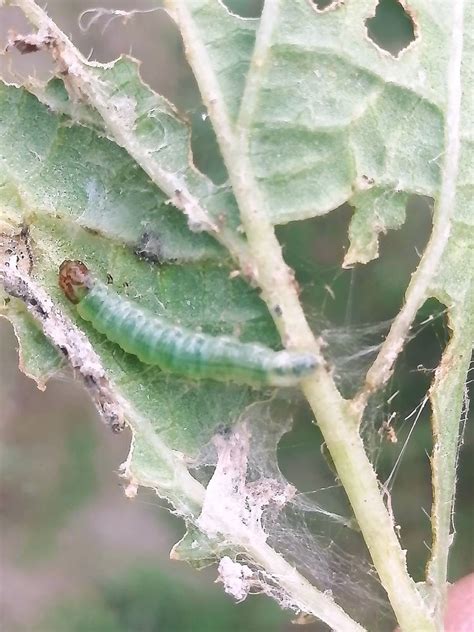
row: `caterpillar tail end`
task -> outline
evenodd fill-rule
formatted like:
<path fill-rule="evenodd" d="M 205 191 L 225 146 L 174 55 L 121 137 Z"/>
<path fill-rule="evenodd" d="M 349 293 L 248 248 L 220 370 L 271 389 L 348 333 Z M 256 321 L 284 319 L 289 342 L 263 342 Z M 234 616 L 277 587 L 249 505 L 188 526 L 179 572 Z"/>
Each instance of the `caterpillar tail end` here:
<path fill-rule="evenodd" d="M 89 290 L 91 286 L 91 277 L 88 269 L 84 263 L 78 260 L 64 260 L 60 266 L 59 271 L 59 286 L 69 300 L 75 304 L 79 303 Z"/>
<path fill-rule="evenodd" d="M 317 357 L 310 353 L 301 353 L 286 351 L 282 351 L 278 353 L 270 373 L 270 384 L 276 386 L 294 386 L 300 383 L 304 379 L 313 374 L 319 365 Z"/>

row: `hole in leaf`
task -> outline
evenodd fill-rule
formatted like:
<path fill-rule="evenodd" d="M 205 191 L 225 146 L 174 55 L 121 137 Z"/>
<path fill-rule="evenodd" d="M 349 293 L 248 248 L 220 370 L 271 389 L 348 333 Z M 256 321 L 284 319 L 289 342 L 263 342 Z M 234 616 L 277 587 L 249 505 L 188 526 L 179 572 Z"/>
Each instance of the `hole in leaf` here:
<path fill-rule="evenodd" d="M 200 171 L 206 175 L 216 184 L 223 184 L 228 178 L 226 169 L 222 159 L 213 128 L 208 117 L 205 109 L 201 107 L 193 111 L 190 115 L 192 126 L 191 146 L 194 164 Z"/>
<path fill-rule="evenodd" d="M 430 527 L 428 519 L 423 519 L 424 513 L 430 511 L 432 490 L 429 459 L 425 456 L 432 452 L 433 441 L 430 423 L 431 411 L 430 402 L 426 400 L 437 367 L 450 338 L 446 306 L 435 299 L 429 299 L 419 310 L 408 339 L 396 363 L 394 374 L 386 388 L 385 402 L 381 396 L 378 405 L 379 412 L 375 428 L 379 436 L 376 461 L 378 475 L 390 495 L 391 503 L 401 529 L 402 544 L 408 550 L 407 561 L 410 573 L 418 581 L 422 580 L 426 558 L 426 543 L 430 544 Z M 370 438 L 368 432 L 363 439 Z"/>
<path fill-rule="evenodd" d="M 317 335 L 321 335 L 327 344 L 325 355 L 333 369 L 334 378 L 345 397 L 352 397 L 363 384 L 365 373 L 373 361 L 390 326 L 390 321 L 397 313 L 403 303 L 405 291 L 412 273 L 416 268 L 430 233 L 432 200 L 422 197 L 412 196 L 407 205 L 407 217 L 403 226 L 397 231 L 391 230 L 381 238 L 380 258 L 369 263 L 349 270 L 341 270 L 340 266 L 347 243 L 347 229 L 350 219 L 350 209 L 346 204 L 327 215 L 277 227 L 277 234 L 285 249 L 285 259 L 295 271 L 301 291 L 301 298 L 312 329 Z"/>
<path fill-rule="evenodd" d="M 262 12 L 264 1 L 262 0 L 221 0 L 222 3 L 231 13 L 243 18 L 259 18 Z"/>
<path fill-rule="evenodd" d="M 313 416 L 308 406 L 300 402 L 291 410 L 294 420 L 292 429 L 282 436 L 278 445 L 278 464 L 284 476 L 297 488 L 299 492 L 311 494 L 312 500 L 323 507 L 326 511 L 335 513 L 339 515 L 350 515 L 351 511 L 347 504 L 340 484 L 335 481 L 334 467 L 329 465 L 322 450 L 323 439 L 318 428 L 312 423 Z"/>
<path fill-rule="evenodd" d="M 412 274 L 416 270 L 427 243 L 432 227 L 432 215 L 433 199 L 424 196 L 412 195 L 407 202 L 406 211 L 406 219 L 402 227 L 394 232 L 390 230 L 380 238 L 380 258 L 358 268 L 358 290 L 361 296 L 365 297 L 363 304 L 359 302 L 359 316 L 363 322 L 371 321 L 375 309 L 378 319 L 386 320 L 393 317 L 400 309 L 404 299 L 404 295 Z M 384 288 L 382 294 L 373 291 L 374 287 Z"/>
<path fill-rule="evenodd" d="M 428 390 L 433 379 L 435 371 L 439 363 L 450 338 L 450 331 L 448 325 L 448 318 L 447 307 L 436 299 L 430 297 L 418 311 L 416 319 L 411 329 L 409 339 L 405 345 L 402 356 L 402 370 L 396 371 L 393 380 L 393 387 L 403 390 L 404 395 L 403 400 L 406 414 L 410 413 Z"/>
<path fill-rule="evenodd" d="M 344 254 L 344 246 L 347 240 L 347 233 L 351 215 L 351 208 L 346 204 L 323 216 L 287 224 L 276 227 L 277 235 L 285 250 L 285 259 L 294 270 L 302 291 L 302 299 L 314 329 L 319 331 L 329 323 L 336 325 L 344 325 L 347 302 L 352 275 L 352 270 L 341 270 L 341 264 Z"/>
<path fill-rule="evenodd" d="M 415 40 L 415 26 L 411 17 L 403 7 L 397 0 L 380 0 L 377 6 L 374 16 L 366 20 L 366 24 L 368 36 L 376 45 L 396 57 Z"/>
<path fill-rule="evenodd" d="M 341 3 L 337 0 L 312 0 L 313 3 L 318 11 L 323 11 L 327 9 L 332 8 L 333 5 L 337 5 Z"/>

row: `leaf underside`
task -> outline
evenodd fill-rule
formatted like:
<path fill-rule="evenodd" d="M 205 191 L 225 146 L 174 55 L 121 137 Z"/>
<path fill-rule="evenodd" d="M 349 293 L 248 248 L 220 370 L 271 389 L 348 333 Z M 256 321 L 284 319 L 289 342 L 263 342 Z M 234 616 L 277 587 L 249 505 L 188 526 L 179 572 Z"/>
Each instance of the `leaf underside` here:
<path fill-rule="evenodd" d="M 0 218 L 7 234 L 28 226 L 33 262 L 32 277 L 86 334 L 99 355 L 108 377 L 133 408 L 150 421 L 158 437 L 192 463 L 217 431 L 229 427 L 251 403 L 268 398 L 269 392 L 214 382 L 193 383 L 146 366 L 120 350 L 78 318 L 57 286 L 58 267 L 64 259 L 81 259 L 104 281 L 108 275 L 116 291 L 176 323 L 213 334 L 229 334 L 279 348 L 277 331 L 257 291 L 233 274 L 234 264 L 225 248 L 202 230 L 203 226 L 177 208 L 180 190 L 190 192 L 210 220 L 224 226 L 240 241 L 238 209 L 228 182 L 218 186 L 193 166 L 190 151 L 190 130 L 171 105 L 141 82 L 136 61 L 123 57 L 108 66 L 90 65 L 82 59 L 75 60 L 88 74 L 88 99 L 74 97 L 74 76 L 52 80 L 46 85 L 0 86 Z M 439 3 L 435 12 L 425 0 L 411 2 L 417 21 L 416 39 L 397 59 L 377 47 L 367 36 L 365 21 L 374 13 L 374 2 L 352 2 L 318 13 L 311 2 L 284 2 L 263 69 L 249 135 L 250 161 L 268 215 L 274 225 L 323 215 L 348 202 L 354 209 L 345 266 L 366 263 L 378 256 L 378 235 L 403 224 L 407 199 L 413 194 L 437 198 L 443 177 L 440 158 L 444 147 L 444 112 L 446 107 L 445 60 L 438 61 L 439 50 L 446 48 L 449 7 Z M 455 213 L 445 256 L 429 291 L 449 308 L 453 337 L 465 352 L 474 338 L 472 279 L 465 272 L 473 267 L 473 220 L 469 207 L 472 194 L 472 142 L 466 124 Z M 259 20 L 244 20 L 229 13 L 221 3 L 202 0 L 189 3 L 232 123 L 237 120 Z M 10 299 L 0 311 L 12 320 L 21 343 L 23 369 L 41 384 L 61 366 L 60 358 L 16 299 Z M 459 418 L 467 361 L 464 355 L 455 379 L 443 395 L 449 376 L 444 368 L 431 394 L 438 421 L 446 414 Z M 160 469 L 142 437 L 135 436 L 135 472 Z M 174 186 L 165 191 L 155 183 L 162 172 Z M 99 102 L 109 104 L 106 116 L 100 109 Z M 116 126 L 124 132 L 118 139 Z"/>

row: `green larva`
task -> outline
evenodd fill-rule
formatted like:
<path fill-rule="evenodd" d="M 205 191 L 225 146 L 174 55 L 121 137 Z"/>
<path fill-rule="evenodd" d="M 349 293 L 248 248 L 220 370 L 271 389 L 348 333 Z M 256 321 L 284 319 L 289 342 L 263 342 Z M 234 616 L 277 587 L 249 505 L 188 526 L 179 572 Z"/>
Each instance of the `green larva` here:
<path fill-rule="evenodd" d="M 122 297 L 108 286 L 95 279 L 82 262 L 66 260 L 60 266 L 59 283 L 67 298 L 74 303 L 80 316 L 111 341 L 117 344 L 125 351 L 138 357 L 143 363 L 159 366 L 161 370 L 194 379 L 209 379 L 254 385 L 293 386 L 316 370 L 317 360 L 313 354 L 288 351 L 274 351 L 259 344 L 243 343 L 230 337 L 216 337 L 196 332 L 174 325 L 142 308 L 135 303 Z"/>

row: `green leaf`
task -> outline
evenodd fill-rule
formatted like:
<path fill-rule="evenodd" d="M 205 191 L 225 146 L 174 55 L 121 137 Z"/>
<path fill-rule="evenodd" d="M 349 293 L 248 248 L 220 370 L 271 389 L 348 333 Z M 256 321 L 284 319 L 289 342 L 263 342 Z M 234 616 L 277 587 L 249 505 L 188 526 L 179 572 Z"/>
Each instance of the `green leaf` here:
<path fill-rule="evenodd" d="M 222 2 L 197 1 L 193 3 L 194 8 L 193 15 L 201 38 L 207 49 L 210 63 L 217 77 L 226 107 L 232 120 L 235 121 L 237 117 L 255 40 L 255 33 L 258 26 L 258 19 L 244 19 L 229 12 Z"/>
<path fill-rule="evenodd" d="M 121 148 L 83 126 L 71 126 L 63 116 L 53 114 L 33 96 L 22 89 L 2 85 L 0 89 L 0 129 L 3 176 L 9 203 L 4 206 L 6 220 L 17 225 L 28 224 L 33 261 L 33 278 L 85 332 L 98 352 L 108 377 L 137 414 L 149 420 L 167 446 L 192 459 L 218 428 L 230 425 L 247 405 L 263 395 L 244 386 L 211 382 L 190 383 L 176 376 L 164 375 L 157 368 L 147 367 L 112 344 L 79 319 L 57 286 L 58 265 L 66 258 L 82 259 L 103 280 L 109 274 L 117 291 L 177 323 L 214 334 L 236 334 L 243 340 L 258 340 L 266 344 L 277 345 L 276 331 L 257 294 L 240 279 L 228 279 L 231 269 L 221 248 L 205 234 L 190 233 L 181 214 L 164 203 L 164 196 Z M 21 340 L 25 370 L 41 381 L 46 379 L 58 362 L 58 356 L 26 314 L 18 315 L 17 301 L 11 301 L 7 315 L 17 323 L 26 322 L 17 332 Z M 133 457 L 128 469 L 136 477 L 161 467 L 148 440 L 136 432 Z M 167 257 L 160 252 L 156 259 L 176 261 L 180 264 L 158 264 L 137 257 L 134 252 L 140 244 L 144 232 L 157 237 L 166 249 Z M 174 475 L 165 468 L 161 473 L 171 481 Z M 6 116 L 11 111 L 17 112 L 15 117 Z"/>
<path fill-rule="evenodd" d="M 356 210 L 349 229 L 350 247 L 344 259 L 344 266 L 348 267 L 356 263 L 366 263 L 378 257 L 378 235 L 392 229 L 400 228 L 405 219 L 405 209 L 408 196 L 404 193 L 396 192 L 381 188 L 373 187 L 366 191 L 362 190 L 352 196 L 351 203 Z"/>
<path fill-rule="evenodd" d="M 48 215 L 62 220 L 91 233 L 96 233 L 148 255 L 152 259 L 165 262 L 174 260 L 195 261 L 210 259 L 219 260 L 225 257 L 223 250 L 206 234 L 191 234 L 181 213 L 167 203 L 167 198 L 150 180 L 125 151 L 86 127 L 72 126 L 67 118 L 53 114 L 26 91 L 0 84 L 0 123 L 2 178 L 0 197 L 3 218 L 18 224 L 22 222 L 31 223 L 37 215 Z M 15 118 L 9 115 L 15 111 Z"/>
<path fill-rule="evenodd" d="M 238 232 L 239 222 L 238 210 L 233 195 L 227 186 L 217 186 L 207 177 L 197 170 L 192 161 L 190 130 L 186 121 L 180 117 L 174 107 L 163 97 L 152 91 L 140 78 L 137 61 L 130 57 L 124 56 L 107 65 L 89 63 L 53 23 L 36 7 L 30 7 L 35 16 L 55 34 L 54 45 L 61 74 L 66 77 L 66 86 L 72 102 L 67 101 L 55 82 L 52 86 L 42 86 L 33 81 L 32 89 L 42 101 L 57 112 L 69 115 L 72 120 L 96 129 L 101 129 L 128 152 L 147 174 L 162 192 L 164 202 L 171 202 L 186 214 L 190 228 L 194 231 L 208 231 L 226 246 L 238 260 L 245 250 L 245 244 Z M 46 47 L 51 45 L 47 37 L 36 46 Z"/>
<path fill-rule="evenodd" d="M 410 4 L 416 40 L 395 58 L 367 37 L 366 22 L 375 13 L 375 0 L 332 4 L 325 12 L 308 0 L 267 0 L 261 21 L 240 19 L 215 0 L 170 0 L 166 2 L 178 24 L 232 184 L 217 186 L 192 165 L 189 127 L 168 102 L 141 82 L 136 61 L 124 57 L 106 66 L 87 61 L 33 0 L 16 0 L 40 31 L 16 43 L 51 50 L 68 93 L 56 82 L 31 86 L 39 101 L 23 90 L 6 86 L 0 91 L 1 201 L 3 217 L 18 233 L 25 222 L 30 226 L 33 283 L 53 299 L 53 309 L 72 318 L 99 356 L 100 366 L 134 431 L 132 451 L 124 469 L 132 484 L 151 485 L 206 536 L 194 539 L 191 533 L 174 552 L 198 560 L 208 560 L 221 536 L 271 572 L 270 587 L 275 581 L 298 609 L 313 612 L 337 629 L 360 629 L 332 600 L 315 589 L 269 546 L 259 518 L 269 497 L 287 502 L 295 491 L 275 476 L 247 483 L 250 433 L 241 416 L 228 441 L 222 437 L 248 405 L 268 395 L 230 384 L 193 383 L 140 364 L 80 320 L 57 288 L 57 268 L 64 258 L 81 258 L 100 278 L 108 278 L 117 290 L 174 322 L 213 333 L 231 333 L 277 346 L 276 330 L 257 293 L 236 276 L 226 252 L 201 231 L 213 235 L 239 263 L 243 275 L 257 281 L 281 331 L 290 341 L 319 350 L 299 304 L 293 277 L 286 266 L 270 225 L 324 215 L 347 201 L 354 209 L 346 267 L 378 256 L 378 234 L 402 225 L 408 195 L 423 195 L 435 198 L 432 238 L 406 293 L 406 301 L 367 377 L 368 390 L 350 404 L 342 398 L 323 362 L 314 380 L 303 385 L 401 626 L 431 629 L 433 624 L 405 567 L 405 559 L 362 444 L 356 422 L 368 401 L 363 397 L 385 384 L 418 310 L 427 298 L 437 295 L 449 308 L 454 336 L 439 368 L 432 395 L 439 463 L 434 466 L 435 496 L 444 509 L 434 517 L 436 539 L 431 574 L 440 586 L 447 554 L 462 387 L 467 365 L 466 345 L 472 341 L 472 290 L 464 270 L 472 265 L 471 173 L 470 132 L 464 120 L 458 125 L 460 49 L 463 7 L 415 0 Z M 207 490 L 188 473 L 212 439 L 219 461 Z M 229 559 L 221 570 L 226 587 L 236 579 L 240 596 L 248 587 L 252 569 Z M 249 243 L 241 236 L 237 200 Z M 449 429 L 440 426 L 449 417 Z"/>
<path fill-rule="evenodd" d="M 344 264 L 365 263 L 378 256 L 378 233 L 402 226 L 406 201 L 409 194 L 435 196 L 439 190 L 440 174 L 439 162 L 443 145 L 443 110 L 445 103 L 445 86 L 439 64 L 432 62 L 449 36 L 448 30 L 439 30 L 422 1 L 416 17 L 415 36 L 421 30 L 424 37 L 416 39 L 396 58 L 382 50 L 367 36 L 366 22 L 374 13 L 374 2 L 339 3 L 330 11 L 318 12 L 311 2 L 279 2 L 278 17 L 269 38 L 268 55 L 257 62 L 259 78 L 249 132 L 250 158 L 253 172 L 263 196 L 267 214 L 275 224 L 322 215 L 349 201 L 356 211 L 350 230 L 351 246 Z M 207 59 L 215 76 L 230 120 L 235 122 L 235 109 L 241 100 L 243 86 L 240 69 L 249 64 L 252 50 L 243 40 L 250 44 L 249 25 L 255 22 L 230 14 L 222 4 L 201 0 L 193 0 L 189 5 L 197 33 L 206 47 Z M 222 56 L 222 41 L 226 43 L 226 55 Z M 234 81 L 228 82 L 232 69 Z M 421 75 L 420 61 L 424 63 Z"/>
<path fill-rule="evenodd" d="M 8 295 L 0 285 L 0 315 L 8 319 L 12 324 L 19 343 L 19 367 L 27 376 L 34 380 L 40 390 L 44 390 L 49 379 L 61 371 L 64 365 L 63 359 L 57 349 L 50 345 L 40 326 L 29 314 L 23 302 Z M 22 229 L 19 234 L 13 234 L 11 224 L 0 220 L 0 270 L 9 265 L 12 253 L 16 256 L 21 270 L 27 274 L 31 271 L 31 250 L 29 245 L 26 230 Z M 12 190 L 6 182 L 4 187 L 0 187 L 0 191 L 4 194 L 5 204 L 1 206 L 5 211 L 5 216 L 14 205 L 17 209 L 18 199 L 13 194 L 14 204 L 9 205 L 7 200 Z"/>
<path fill-rule="evenodd" d="M 449 323 L 452 334 L 436 372 L 430 393 L 434 445 L 432 463 L 433 505 L 431 515 L 433 540 L 427 572 L 428 582 L 434 601 L 439 622 L 443 617 L 443 611 L 439 604 L 446 596 L 446 585 L 448 570 L 448 556 L 455 532 L 454 509 L 456 493 L 456 472 L 458 457 L 469 405 L 466 382 L 474 348 L 474 281 L 472 271 L 474 267 L 474 215 L 472 211 L 472 204 L 474 189 L 474 152 L 472 115 L 474 100 L 470 86 L 472 82 L 472 63 L 462 63 L 459 87 L 454 82 L 454 89 L 459 90 L 460 110 L 458 114 L 458 129 L 454 128 L 457 117 L 448 112 L 447 123 L 452 145 L 458 146 L 458 169 L 451 181 L 447 181 L 449 166 L 449 154 L 443 176 L 449 187 L 445 187 L 450 195 L 447 204 L 453 206 L 451 225 L 442 227 L 445 231 L 450 230 L 449 238 L 435 276 L 431 281 L 429 292 L 448 307 Z M 466 35 L 464 39 L 463 60 L 471 60 L 474 53 L 474 43 L 471 34 L 474 23 L 474 6 L 467 2 L 465 10 Z"/>
<path fill-rule="evenodd" d="M 22 303 L 12 298 L 5 307 L 0 307 L 0 314 L 6 317 L 12 324 L 19 343 L 19 366 L 21 371 L 34 380 L 40 390 L 44 390 L 49 379 L 59 373 L 65 364 L 57 349 L 51 346 L 38 325 L 26 311 Z"/>
<path fill-rule="evenodd" d="M 443 108 L 445 100 L 445 87 L 439 65 L 428 60 L 435 59 L 449 33 L 438 31 L 426 10 L 415 17 L 424 34 L 396 59 L 378 48 L 366 35 L 365 20 L 372 15 L 374 2 L 340 3 L 325 13 L 318 13 L 311 2 L 280 2 L 279 14 L 269 38 L 267 55 L 260 62 L 258 87 L 250 127 L 250 158 L 259 187 L 263 191 L 267 212 L 276 224 L 321 215 L 347 202 L 356 208 L 351 234 L 352 247 L 346 263 L 366 262 L 377 255 L 377 232 L 402 225 L 403 204 L 408 194 L 436 195 L 439 185 L 439 161 L 443 144 Z M 372 202 L 376 205 L 369 214 L 367 205 Z M 426 61 L 421 75 L 419 61 Z"/>

